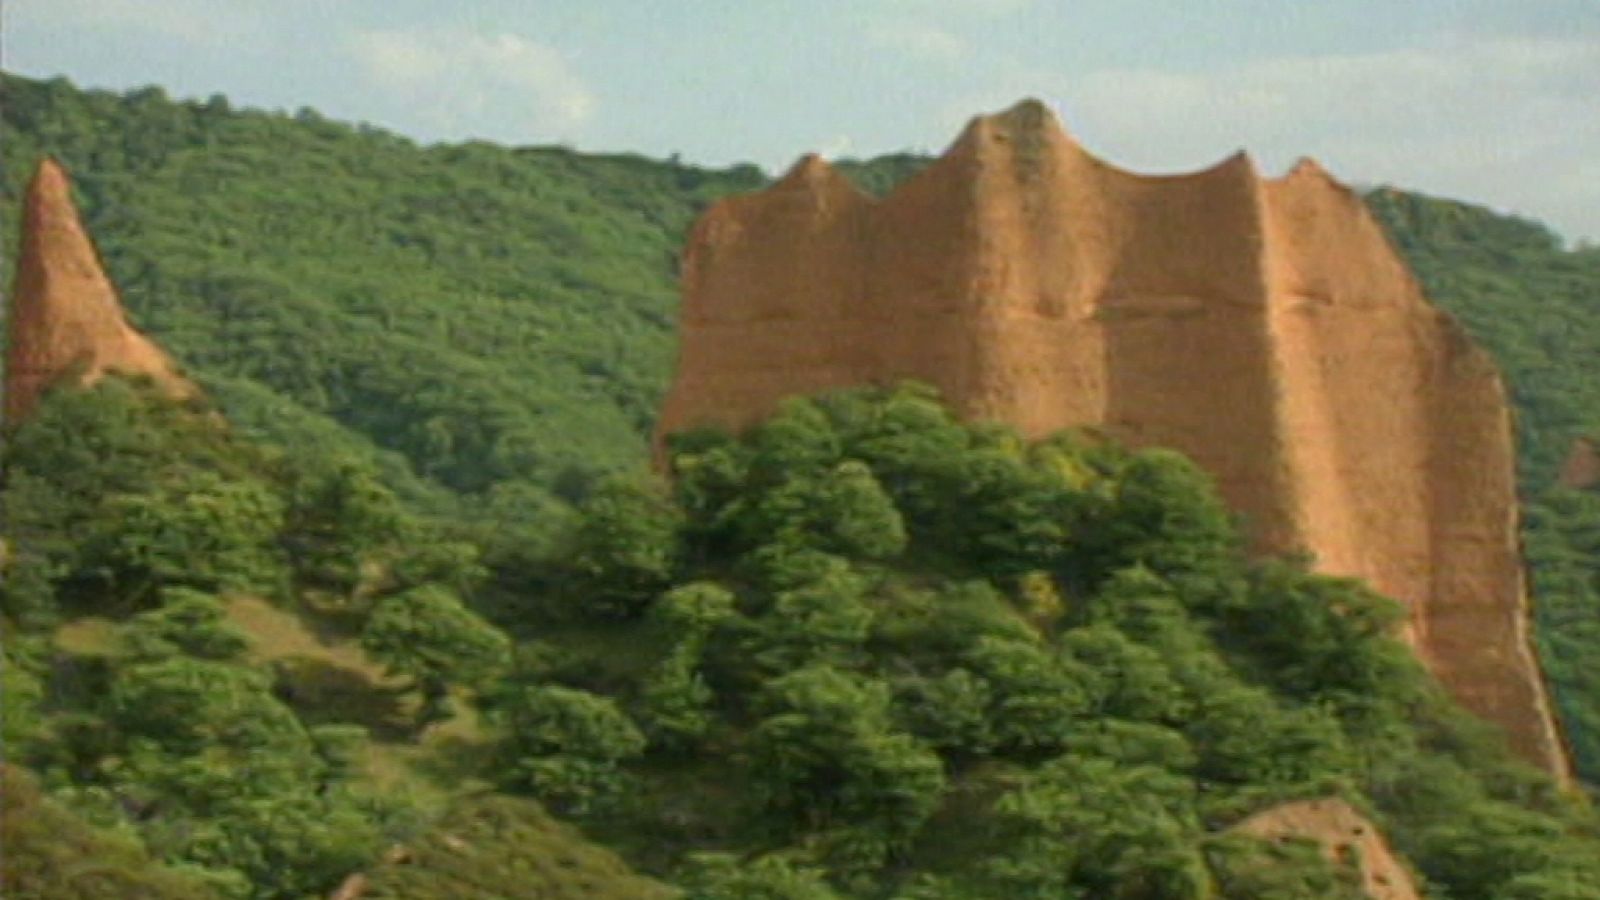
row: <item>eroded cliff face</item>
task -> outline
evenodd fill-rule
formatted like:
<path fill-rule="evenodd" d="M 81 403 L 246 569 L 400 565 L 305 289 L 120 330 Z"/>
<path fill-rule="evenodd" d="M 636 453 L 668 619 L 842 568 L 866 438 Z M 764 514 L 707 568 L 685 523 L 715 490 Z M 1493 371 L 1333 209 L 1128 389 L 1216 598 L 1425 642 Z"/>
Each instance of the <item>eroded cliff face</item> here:
<path fill-rule="evenodd" d="M 1322 571 L 1361 578 L 1410 607 L 1408 637 L 1426 662 L 1469 708 L 1505 727 L 1519 752 L 1557 775 L 1567 766 L 1527 634 L 1528 611 L 1517 540 L 1510 419 L 1504 389 L 1491 362 L 1446 315 L 1431 306 L 1359 198 L 1308 160 L 1280 179 L 1264 179 L 1242 153 L 1200 173 L 1166 177 L 1132 175 L 1096 159 L 1072 141 L 1042 104 L 1028 100 L 1003 114 L 975 119 L 946 154 L 883 200 L 868 198 L 820 159 L 809 157 L 763 192 L 722 201 L 700 218 L 684 258 L 680 359 L 658 426 L 660 435 L 705 424 L 740 429 L 762 418 L 786 395 L 910 378 L 935 384 L 965 416 L 1008 422 L 1032 437 L 1069 427 L 1095 426 L 1131 444 L 1177 447 L 1211 472 L 1263 551 L 1311 551 Z"/>
<path fill-rule="evenodd" d="M 128 323 L 116 290 L 107 277 L 70 197 L 70 185 L 64 169 L 53 159 L 45 159 L 35 173 L 25 199 L 17 269 L 8 305 L 4 393 L 4 421 L 12 425 L 29 415 L 46 387 L 66 377 L 87 385 L 109 371 L 148 376 L 178 396 L 192 394 L 195 388 L 181 377 L 167 355 Z"/>

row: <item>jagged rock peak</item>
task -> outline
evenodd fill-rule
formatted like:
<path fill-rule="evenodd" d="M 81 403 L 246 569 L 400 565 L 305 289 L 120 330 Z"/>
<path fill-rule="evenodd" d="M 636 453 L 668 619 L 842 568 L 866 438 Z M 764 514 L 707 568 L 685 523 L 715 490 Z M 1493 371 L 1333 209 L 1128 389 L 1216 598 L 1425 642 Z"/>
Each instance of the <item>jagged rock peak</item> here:
<path fill-rule="evenodd" d="M 1330 181 L 1335 180 L 1329 171 L 1315 158 L 1308 156 L 1301 156 L 1287 173 L 1287 177 L 1315 177 Z"/>
<path fill-rule="evenodd" d="M 808 153 L 801 157 L 773 185 L 773 190 L 802 190 L 815 193 L 834 193 L 842 191 L 850 193 L 861 193 L 852 182 L 821 156 L 815 153 Z"/>
<path fill-rule="evenodd" d="M 1057 115 L 1039 100 L 1029 98 L 999 113 L 973 117 L 944 155 L 948 158 L 977 160 L 980 164 L 1003 159 L 1031 163 L 1041 162 L 1052 154 L 1074 154 L 1083 152 L 1063 127 Z"/>
<path fill-rule="evenodd" d="M 1030 97 L 1022 100 L 1005 110 L 988 118 L 1010 133 L 1017 136 L 1040 135 L 1066 135 L 1065 131 L 1058 116 L 1042 101 Z"/>
<path fill-rule="evenodd" d="M 194 393 L 194 387 L 181 376 L 166 353 L 128 324 L 120 300 L 72 201 L 70 178 L 58 160 L 48 157 L 40 162 L 24 198 L 20 245 L 7 316 L 4 421 L 11 426 L 29 415 L 46 388 L 66 377 L 86 385 L 110 371 L 148 376 L 179 397 Z"/>

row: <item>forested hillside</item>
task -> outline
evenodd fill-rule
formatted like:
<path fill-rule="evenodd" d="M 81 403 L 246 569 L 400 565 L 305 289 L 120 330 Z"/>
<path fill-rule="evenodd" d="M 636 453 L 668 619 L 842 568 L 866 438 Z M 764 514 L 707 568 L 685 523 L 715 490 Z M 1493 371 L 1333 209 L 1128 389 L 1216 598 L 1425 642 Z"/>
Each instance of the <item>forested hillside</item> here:
<path fill-rule="evenodd" d="M 1400 609 L 1353 582 L 1310 575 L 1292 561 L 1251 562 L 1209 479 L 1183 457 L 1063 435 L 1030 446 L 1005 428 L 961 424 L 924 388 L 798 399 L 743 440 L 707 431 L 674 441 L 672 485 L 642 475 L 601 482 L 547 553 L 485 576 L 472 546 L 447 540 L 358 468 L 319 468 L 244 442 L 204 409 L 113 378 L 87 391 L 56 392 L 12 436 L 4 457 L 15 556 L 0 594 L 7 616 L 5 740 L 9 762 L 35 770 L 54 800 L 35 801 L 96 864 L 68 866 L 32 820 L 7 807 L 6 883 L 39 885 L 36 896 L 289 898 L 327 892 L 361 870 L 372 897 L 594 896 L 663 897 L 673 883 L 695 898 L 1173 898 L 1358 898 L 1353 861 L 1251 839 L 1233 826 L 1283 801 L 1334 796 L 1368 812 L 1441 898 L 1593 899 L 1600 876 L 1600 820 L 1453 707 L 1389 631 Z M 319 637 L 284 653 L 296 627 Z"/>
<path fill-rule="evenodd" d="M 753 167 L 718 173 L 630 156 L 582 156 L 557 147 L 510 149 L 484 144 L 424 147 L 384 132 L 326 121 L 307 110 L 293 117 L 231 110 L 221 97 L 204 104 L 174 104 L 155 88 L 121 96 L 7 76 L 3 83 L 6 227 L 15 222 L 15 200 L 41 153 L 59 156 L 76 178 L 87 223 L 135 321 L 181 360 L 239 424 L 285 445 L 384 454 L 389 479 L 417 498 L 436 488 L 485 498 L 509 517 L 535 518 L 550 496 L 575 498 L 594 474 L 638 463 L 670 363 L 676 293 L 673 272 L 681 236 L 698 209 L 715 196 L 753 187 L 762 177 Z"/>
<path fill-rule="evenodd" d="M 5 877 L 51 897 L 299 897 L 366 871 L 372 897 L 494 897 L 541 877 L 552 896 L 691 897 L 1349 897 L 1348 871 L 1226 833 L 1234 822 L 1279 800 L 1340 794 L 1375 817 L 1440 898 L 1596 898 L 1596 823 L 1464 721 L 1381 631 L 1395 610 L 1353 585 L 1308 575 L 1289 562 L 1247 563 L 1208 482 L 1181 459 L 1062 437 L 1031 448 L 1007 432 L 961 426 L 919 389 L 802 401 L 745 440 L 705 433 L 678 443 L 671 488 L 643 473 L 648 432 L 672 357 L 676 253 L 697 209 L 765 180 L 753 166 L 716 172 L 636 157 L 478 144 L 424 147 L 375 129 L 136 92 L 125 96 L 0 75 L 4 254 L 15 252 L 16 198 L 40 153 L 61 157 L 134 321 L 186 366 L 233 427 L 122 382 L 55 396 L 5 444 L 5 758 L 37 774 L 3 773 L 35 815 L 8 817 Z M 1584 772 L 1600 778 L 1600 490 L 1557 487 L 1553 472 L 1575 436 L 1600 433 L 1600 250 L 1568 250 L 1540 226 L 1452 202 L 1383 190 L 1368 198 L 1438 303 L 1457 313 L 1502 363 L 1518 404 L 1526 530 L 1546 663 Z M 53 884 L 43 822 L 106 863 Z M 843 168 L 879 193 L 922 163 L 902 155 Z M 495 848 L 540 846 L 544 869 Z"/>

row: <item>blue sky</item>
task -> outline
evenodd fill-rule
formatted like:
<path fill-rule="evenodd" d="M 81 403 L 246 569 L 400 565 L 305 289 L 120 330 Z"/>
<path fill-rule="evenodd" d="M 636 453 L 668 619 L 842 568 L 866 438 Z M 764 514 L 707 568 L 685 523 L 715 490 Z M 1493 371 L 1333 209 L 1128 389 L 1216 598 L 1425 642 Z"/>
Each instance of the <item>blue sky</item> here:
<path fill-rule="evenodd" d="M 1600 0 L 777 0 L 11 0 L 4 9 L 3 64 L 13 71 L 117 89 L 157 83 L 179 97 L 225 93 L 238 104 L 289 110 L 308 105 L 338 118 L 372 122 L 428 141 L 480 137 L 508 143 L 565 143 L 586 150 L 633 151 L 714 164 L 751 160 L 773 170 L 808 150 L 847 156 L 943 148 L 968 117 L 1034 95 L 1052 104 L 1083 143 L 1120 165 L 1152 172 L 1199 168 L 1243 146 L 1270 172 L 1311 154 L 1349 182 L 1393 184 L 1470 200 L 1542 219 L 1570 238 L 1600 239 Z"/>

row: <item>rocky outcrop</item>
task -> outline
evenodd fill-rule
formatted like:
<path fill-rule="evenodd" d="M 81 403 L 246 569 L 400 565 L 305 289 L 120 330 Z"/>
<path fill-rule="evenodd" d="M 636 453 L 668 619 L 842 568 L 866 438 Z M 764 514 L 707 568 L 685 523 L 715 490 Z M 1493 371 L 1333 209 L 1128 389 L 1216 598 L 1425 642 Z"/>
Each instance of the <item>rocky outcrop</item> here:
<path fill-rule="evenodd" d="M 4 391 L 4 421 L 12 425 L 29 415 L 46 388 L 65 377 L 87 385 L 110 371 L 149 377 L 179 397 L 195 392 L 165 353 L 128 323 L 118 296 L 72 202 L 68 177 L 58 162 L 47 158 L 38 166 L 25 199 L 16 272 L 8 307 Z"/>
<path fill-rule="evenodd" d="M 1295 839 L 1311 841 L 1319 846 L 1327 859 L 1336 866 L 1353 866 L 1361 880 L 1363 891 L 1372 900 L 1417 900 L 1420 896 L 1411 873 L 1389 847 L 1381 832 L 1367 819 L 1343 800 L 1329 798 L 1281 804 L 1253 815 L 1234 827 L 1233 831 L 1268 840 Z"/>
<path fill-rule="evenodd" d="M 1029 100 L 1002 114 L 975 119 L 946 154 L 881 201 L 866 197 L 818 157 L 806 157 L 770 189 L 722 201 L 701 216 L 684 257 L 680 356 L 657 435 L 705 423 L 738 429 L 768 415 L 785 395 L 908 378 L 934 383 L 968 417 L 1008 422 L 1032 437 L 1073 426 L 1095 426 L 1129 443 L 1179 448 L 1212 472 L 1229 502 L 1247 516 L 1257 547 L 1272 551 L 1309 550 L 1322 571 L 1361 578 L 1410 607 L 1409 637 L 1422 657 L 1468 707 L 1505 727 L 1520 753 L 1557 774 L 1567 769 L 1527 633 L 1528 611 L 1518 550 L 1509 410 L 1492 363 L 1448 316 L 1431 306 L 1360 199 L 1308 160 L 1280 179 L 1264 179 L 1243 153 L 1194 174 L 1150 178 L 1116 169 L 1078 147 L 1042 105 Z"/>
<path fill-rule="evenodd" d="M 1563 487 L 1583 489 L 1600 484 L 1600 444 L 1589 438 L 1580 437 L 1574 441 L 1562 466 L 1557 480 Z"/>

